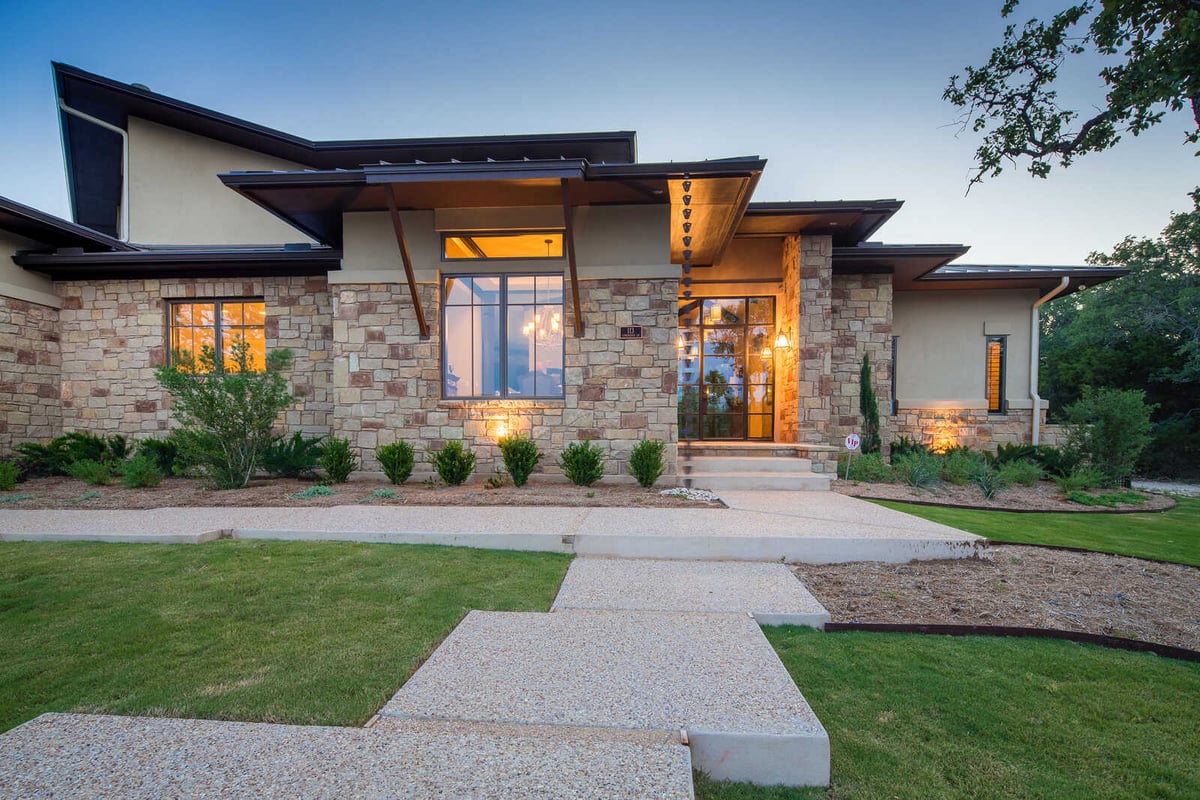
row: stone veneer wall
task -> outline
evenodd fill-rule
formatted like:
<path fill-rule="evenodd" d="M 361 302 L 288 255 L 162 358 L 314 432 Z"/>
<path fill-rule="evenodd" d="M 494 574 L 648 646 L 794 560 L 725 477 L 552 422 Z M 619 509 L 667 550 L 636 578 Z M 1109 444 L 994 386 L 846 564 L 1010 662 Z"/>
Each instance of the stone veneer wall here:
<path fill-rule="evenodd" d="M 813 444 L 830 444 L 832 413 L 832 397 L 834 386 L 832 371 L 832 238 L 828 236 L 801 236 L 799 275 L 800 327 L 792 358 L 799 358 L 799 391 L 797 417 L 798 441 Z"/>
<path fill-rule="evenodd" d="M 406 285 L 400 284 L 345 284 L 335 287 L 333 337 L 335 395 L 333 428 L 357 447 L 366 471 L 380 470 L 374 454 L 375 447 L 401 438 L 417 446 L 418 462 L 426 462 L 425 447 L 439 448 L 446 440 L 462 440 L 477 456 L 476 477 L 490 476 L 502 464 L 495 440 L 505 432 L 528 433 L 546 454 L 537 472 L 556 474 L 558 454 L 568 442 L 592 438 L 609 450 L 606 475 L 627 475 L 629 450 L 641 438 L 667 441 L 667 474 L 676 473 L 677 441 L 676 393 L 677 359 L 674 337 L 677 326 L 678 280 L 613 280 L 582 280 L 580 292 L 585 326 L 584 338 L 572 338 L 573 316 L 568 292 L 565 308 L 564 400 L 462 400 L 441 398 L 441 383 L 438 294 L 436 284 L 421 284 L 420 299 L 430 326 L 430 338 L 422 342 Z M 623 325 L 643 325 L 644 340 L 620 340 L 617 328 Z"/>
<path fill-rule="evenodd" d="M 883 438 L 888 442 L 891 383 L 892 276 L 885 274 L 838 274 L 832 278 L 832 360 L 833 387 L 832 404 L 833 422 L 830 433 L 834 444 L 842 442 L 847 434 L 861 431 L 862 423 L 860 408 L 860 377 L 863 355 L 868 354 L 872 370 L 872 382 L 876 396 Z"/>
<path fill-rule="evenodd" d="M 883 422 L 892 434 L 888 441 L 903 436 L 926 444 L 939 451 L 954 445 L 965 445 L 974 449 L 996 451 L 999 444 L 1029 443 L 1031 439 L 1031 410 L 1013 410 L 1003 415 L 994 415 L 980 409 L 907 409 Z M 1058 426 L 1044 425 L 1045 414 L 1044 410 L 1041 444 L 1057 444 L 1059 440 Z"/>
<path fill-rule="evenodd" d="M 253 279 L 133 280 L 58 282 L 54 287 L 65 302 L 59 314 L 62 334 L 61 385 L 62 429 L 105 434 L 119 433 L 136 437 L 155 436 L 170 427 L 169 399 L 156 382 L 153 369 L 163 363 L 167 352 L 166 300 L 183 299 L 262 297 L 266 306 L 266 349 L 291 348 L 296 358 L 289 378 L 303 398 L 285 415 L 288 428 L 318 434 L 329 434 L 331 362 L 328 345 L 332 327 L 327 286 L 324 277 L 266 277 Z"/>
<path fill-rule="evenodd" d="M 59 403 L 59 388 L 61 357 L 57 309 L 0 295 L 0 456 L 8 453 L 15 444 L 32 440 L 45 440 L 61 435 L 61 411 Z"/>

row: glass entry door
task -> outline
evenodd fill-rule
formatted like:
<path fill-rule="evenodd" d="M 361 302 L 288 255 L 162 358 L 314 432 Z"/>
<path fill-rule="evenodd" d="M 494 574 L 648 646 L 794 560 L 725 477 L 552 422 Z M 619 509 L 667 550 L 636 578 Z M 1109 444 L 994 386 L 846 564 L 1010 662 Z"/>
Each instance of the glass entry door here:
<path fill-rule="evenodd" d="M 774 297 L 692 298 L 681 302 L 679 316 L 678 414 L 680 439 L 713 440 L 773 439 L 774 395 L 774 358 L 771 348 L 775 338 Z"/>

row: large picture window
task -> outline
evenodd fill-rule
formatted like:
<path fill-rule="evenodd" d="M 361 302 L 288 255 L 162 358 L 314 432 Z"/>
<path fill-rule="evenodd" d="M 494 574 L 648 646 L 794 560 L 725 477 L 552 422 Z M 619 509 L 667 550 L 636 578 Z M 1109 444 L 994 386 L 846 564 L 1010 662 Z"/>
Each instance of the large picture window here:
<path fill-rule="evenodd" d="M 259 372 L 265 367 L 265 305 L 262 300 L 238 299 L 229 300 L 178 301 L 169 303 L 170 348 L 173 360 L 177 355 L 198 359 L 205 347 L 211 347 L 228 369 L 233 369 L 233 346 L 243 339 L 249 346 L 249 367 Z"/>
<path fill-rule="evenodd" d="M 561 275 L 473 275 L 444 277 L 442 290 L 443 397 L 470 398 L 563 398 L 563 279 Z"/>
<path fill-rule="evenodd" d="M 1007 336 L 987 336 L 986 341 L 986 388 L 988 408 L 989 413 L 1005 414 L 1005 378 L 1006 342 Z"/>

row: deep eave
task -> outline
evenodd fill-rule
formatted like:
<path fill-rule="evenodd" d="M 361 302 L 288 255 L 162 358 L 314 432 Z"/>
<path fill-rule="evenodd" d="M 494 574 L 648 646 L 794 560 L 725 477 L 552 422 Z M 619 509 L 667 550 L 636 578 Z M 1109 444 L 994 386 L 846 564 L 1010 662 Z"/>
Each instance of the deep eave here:
<path fill-rule="evenodd" d="M 835 246 L 852 247 L 869 238 L 903 206 L 903 201 L 892 199 L 845 201 L 758 202 L 750 203 L 737 231 L 738 237 L 787 236 L 785 235 L 831 235 Z"/>
<path fill-rule="evenodd" d="M 1068 281 L 1066 287 L 1056 296 L 1064 296 L 1129 274 L 1129 269 L 1122 267 L 1108 267 L 1091 265 L 1075 266 L 1003 265 L 984 265 L 950 264 L 938 268 L 920 277 L 914 289 L 1011 289 L 1030 288 L 1037 289 L 1043 294 L 1059 285 L 1065 277 Z"/>
<path fill-rule="evenodd" d="M 43 273 L 56 280 L 151 278 L 175 278 L 285 276 L 317 275 L 340 269 L 341 251 L 325 248 L 285 248 L 178 249 L 144 250 L 120 252 L 101 252 L 61 251 L 53 253 L 22 253 L 14 257 L 14 262 L 23 267 Z"/>
<path fill-rule="evenodd" d="M 0 197 L 0 230 L 5 230 L 50 247 L 78 247 L 87 250 L 134 250 L 131 246 L 114 238 L 4 197 Z"/>

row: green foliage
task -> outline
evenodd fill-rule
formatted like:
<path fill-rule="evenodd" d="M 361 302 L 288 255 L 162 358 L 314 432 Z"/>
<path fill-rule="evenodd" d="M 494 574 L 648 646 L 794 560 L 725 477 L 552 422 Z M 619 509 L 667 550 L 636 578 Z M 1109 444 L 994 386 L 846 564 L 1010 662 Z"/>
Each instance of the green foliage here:
<path fill-rule="evenodd" d="M 332 496 L 338 493 L 324 484 L 316 484 L 289 496 L 293 499 L 306 500 L 321 496 Z"/>
<path fill-rule="evenodd" d="M 348 480 L 351 473 L 358 469 L 359 465 L 358 457 L 353 451 L 348 439 L 333 437 L 328 440 L 321 449 L 319 462 L 329 482 L 336 483 L 344 483 Z"/>
<path fill-rule="evenodd" d="M 150 438 L 142 440 L 138 443 L 137 450 L 138 455 L 151 459 L 163 475 L 182 474 L 186 469 L 180 457 L 179 443 L 173 434 L 162 439 Z"/>
<path fill-rule="evenodd" d="M 893 459 L 892 466 L 898 480 L 916 488 L 928 488 L 937 484 L 941 473 L 941 463 L 938 457 L 928 452 L 914 451 Z"/>
<path fill-rule="evenodd" d="M 1142 453 L 1136 472 L 1149 477 L 1170 477 L 1180 479 L 1200 479 L 1200 407 L 1191 412 L 1175 414 L 1159 421 L 1154 424 L 1151 443 Z"/>
<path fill-rule="evenodd" d="M 162 387 L 174 397 L 173 412 L 181 427 L 176 435 L 183 456 L 196 465 L 213 484 L 222 489 L 241 488 L 248 483 L 272 442 L 272 428 L 277 418 L 295 399 L 283 374 L 291 366 L 292 356 L 290 350 L 282 349 L 268 353 L 262 373 L 252 370 L 249 344 L 240 340 L 232 346 L 232 359 L 219 359 L 211 347 L 203 347 L 198 360 L 187 354 L 177 354 L 174 363 L 157 369 L 156 376 Z"/>
<path fill-rule="evenodd" d="M 20 471 L 22 480 L 30 478 L 45 477 L 53 475 L 66 474 L 65 470 L 68 462 L 63 451 L 55 447 L 55 441 L 48 444 L 43 444 L 35 442 L 26 442 L 15 445 L 14 450 L 16 457 L 16 463 Z"/>
<path fill-rule="evenodd" d="M 1055 476 L 1054 479 L 1060 491 L 1066 494 L 1080 490 L 1099 487 L 1105 482 L 1104 474 L 1094 467 L 1086 466 L 1078 466 L 1065 476 Z"/>
<path fill-rule="evenodd" d="M 964 447 L 954 447 L 943 454 L 941 475 L 942 479 L 956 486 L 964 486 L 971 482 L 975 474 L 987 465 L 983 454 Z"/>
<path fill-rule="evenodd" d="M 870 482 L 891 483 L 895 481 L 896 476 L 892 467 L 886 463 L 880 453 L 858 455 L 851 458 L 846 454 L 839 456 L 838 476 L 844 476 L 849 480 L 859 482 Z M 847 475 L 847 461 L 849 462 Z"/>
<path fill-rule="evenodd" d="M 1082 457 L 1079 453 L 1066 447 L 1061 448 L 1047 445 L 1040 445 L 1035 450 L 1033 457 L 1035 462 L 1040 465 L 1046 474 L 1052 477 L 1065 477 L 1070 475 L 1080 464 Z"/>
<path fill-rule="evenodd" d="M 1101 389 L 1096 392 L 1087 387 L 1081 399 L 1066 409 L 1068 440 L 1071 448 L 1081 453 L 1085 461 L 1102 472 L 1107 487 L 1125 484 L 1132 474 L 1139 456 L 1150 440 L 1152 408 L 1145 403 L 1143 391 L 1136 390 Z"/>
<path fill-rule="evenodd" d="M 1044 477 L 1044 473 L 1041 467 L 1032 461 L 1025 459 L 1020 459 L 999 465 L 998 470 L 1000 476 L 1007 484 L 1015 484 L 1028 487 L 1036 486 Z"/>
<path fill-rule="evenodd" d="M 878 405 L 872 383 L 872 372 L 868 354 L 864 353 L 860 373 L 860 392 L 859 401 L 863 422 L 861 440 L 861 450 L 864 455 L 879 452 L 881 445 Z"/>
<path fill-rule="evenodd" d="M 375 454 L 386 476 L 391 483 L 397 485 L 403 484 L 411 476 L 415 461 L 414 448 L 410 443 L 401 440 L 377 447 Z"/>
<path fill-rule="evenodd" d="M 475 469 L 476 459 L 474 453 L 465 447 L 461 441 L 453 440 L 446 442 L 440 450 L 430 451 L 429 455 L 431 463 L 441 480 L 449 485 L 461 485 L 468 479 Z"/>
<path fill-rule="evenodd" d="M 1066 500 L 1088 506 L 1102 506 L 1112 508 L 1116 508 L 1123 504 L 1132 505 L 1140 505 L 1146 503 L 1146 498 L 1137 492 L 1130 491 L 1092 495 L 1082 491 L 1071 491 L 1066 496 Z"/>
<path fill-rule="evenodd" d="M 506 470 L 511 478 L 514 485 L 518 487 L 524 486 L 537 464 L 544 457 L 536 443 L 530 437 L 518 434 L 511 434 L 500 439 L 498 443 Z"/>
<path fill-rule="evenodd" d="M 963 129 L 982 136 L 971 184 L 999 175 L 1006 164 L 1029 158 L 1027 170 L 1036 177 L 1046 177 L 1055 162 L 1065 169 L 1079 156 L 1112 148 L 1126 132 L 1135 136 L 1162 121 L 1167 112 L 1177 112 L 1190 105 L 1195 127 L 1186 134 L 1186 142 L 1200 142 L 1200 4 L 1175 0 L 1086 0 L 1069 5 L 1045 22 L 1033 18 L 1023 26 L 1007 25 L 1002 41 L 983 67 L 966 67 L 965 80 L 953 75 L 942 97 L 963 111 L 960 121 Z M 1058 70 L 1065 62 L 1078 63 L 1086 57 L 1103 65 L 1098 74 L 1106 86 L 1106 103 L 1085 119 L 1065 106 L 1059 96 Z M 1016 10 L 1020 0 L 1006 0 L 1001 15 L 1006 18 Z"/>
<path fill-rule="evenodd" d="M 164 477 L 163 472 L 154 459 L 147 455 L 139 454 L 124 464 L 122 469 L 121 478 L 122 485 L 127 488 L 148 488 L 160 485 Z"/>
<path fill-rule="evenodd" d="M 0 491 L 10 491 L 15 488 L 17 481 L 20 476 L 20 469 L 16 463 L 6 460 L 0 462 Z"/>
<path fill-rule="evenodd" d="M 637 443 L 632 449 L 629 464 L 630 471 L 642 488 L 651 488 L 665 470 L 663 459 L 666 443 L 660 440 L 644 440 Z"/>
<path fill-rule="evenodd" d="M 510 483 L 510 477 L 504 472 L 497 468 L 494 473 L 485 480 L 485 488 L 493 490 L 502 488 Z"/>
<path fill-rule="evenodd" d="M 999 466 L 1016 461 L 1034 459 L 1038 449 L 1032 445 L 1026 444 L 1008 443 L 998 444 L 997 452 L 995 458 L 995 464 Z"/>
<path fill-rule="evenodd" d="M 70 474 L 68 469 L 71 464 L 82 461 L 91 461 L 116 465 L 128 456 L 127 438 L 118 434 L 106 438 L 84 432 L 76 431 L 56 438 L 46 444 L 27 442 L 16 445 L 17 462 L 23 478 Z"/>
<path fill-rule="evenodd" d="M 399 499 L 403 499 L 401 495 L 392 490 L 384 488 L 380 488 L 375 490 L 368 495 L 355 502 L 358 504 L 366 504 L 376 500 Z"/>
<path fill-rule="evenodd" d="M 32 493 L 20 493 L 13 495 L 8 495 L 0 498 L 0 503 L 7 504 L 14 504 L 22 501 L 36 499 L 36 495 Z"/>
<path fill-rule="evenodd" d="M 306 437 L 298 430 L 288 439 L 276 437 L 263 453 L 262 466 L 269 473 L 277 477 L 298 479 L 314 477 L 322 455 L 322 442 L 324 437 Z"/>
<path fill-rule="evenodd" d="M 107 463 L 88 459 L 71 462 L 66 468 L 67 474 L 72 477 L 90 484 L 103 486 L 108 485 L 112 482 L 114 475 L 112 466 Z"/>
<path fill-rule="evenodd" d="M 1009 482 L 1003 472 L 994 468 L 984 462 L 973 474 L 971 480 L 980 490 L 986 499 L 994 499 L 998 493 L 1009 486 Z"/>
<path fill-rule="evenodd" d="M 604 476 L 604 453 L 603 449 L 589 441 L 577 441 L 568 444 L 561 454 L 559 465 L 568 479 L 572 484 L 580 486 L 591 486 Z"/>
<path fill-rule="evenodd" d="M 928 454 L 930 451 L 927 445 L 908 438 L 907 436 L 900 436 L 890 444 L 890 461 L 894 465 L 898 459 L 907 455 L 915 453 L 923 453 Z"/>

